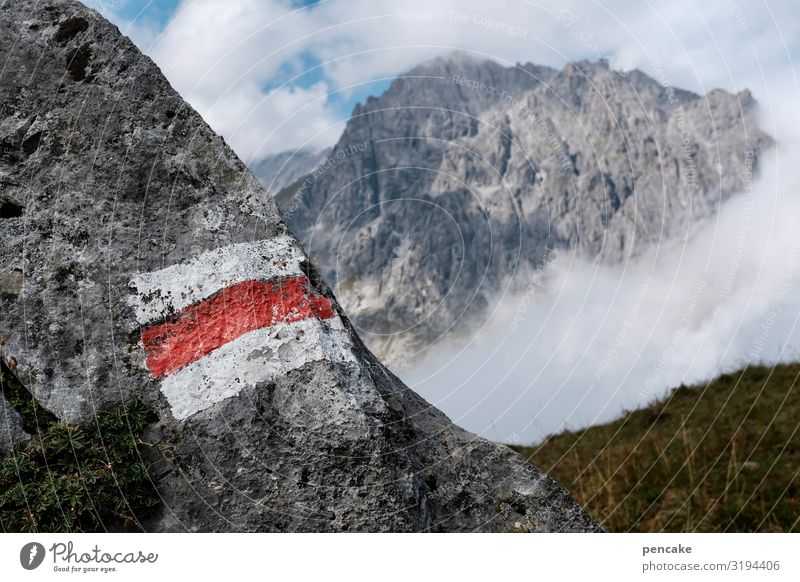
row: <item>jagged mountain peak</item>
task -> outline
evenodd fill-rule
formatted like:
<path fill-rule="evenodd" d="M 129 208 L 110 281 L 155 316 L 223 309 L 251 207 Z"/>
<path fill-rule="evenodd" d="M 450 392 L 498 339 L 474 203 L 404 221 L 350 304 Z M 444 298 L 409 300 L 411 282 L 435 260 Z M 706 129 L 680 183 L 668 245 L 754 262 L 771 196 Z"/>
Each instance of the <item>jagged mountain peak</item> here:
<path fill-rule="evenodd" d="M 518 269 L 537 269 L 551 248 L 566 249 L 590 259 L 614 264 L 655 242 L 686 235 L 715 212 L 722 200 L 743 188 L 750 164 L 757 171 L 760 154 L 772 145 L 772 139 L 754 125 L 754 101 L 748 92 L 712 91 L 704 96 L 670 86 L 638 70 L 617 71 L 603 61 L 566 63 L 560 70 L 534 65 L 504 66 L 488 59 L 438 57 L 400 76 L 385 92 L 357 108 L 335 149 L 360 148 L 304 187 L 281 198 L 293 210 L 288 220 L 337 291 L 370 345 L 384 355 L 393 352 L 419 353 L 426 345 L 483 314 L 495 294 Z M 398 263 L 394 250 L 399 236 L 412 240 L 407 258 Z"/>

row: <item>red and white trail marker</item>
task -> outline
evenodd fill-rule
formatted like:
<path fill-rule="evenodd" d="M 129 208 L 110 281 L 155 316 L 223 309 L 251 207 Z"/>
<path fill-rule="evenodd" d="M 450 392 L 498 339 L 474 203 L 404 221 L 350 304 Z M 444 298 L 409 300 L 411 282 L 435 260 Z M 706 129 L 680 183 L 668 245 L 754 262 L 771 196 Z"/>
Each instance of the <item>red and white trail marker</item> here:
<path fill-rule="evenodd" d="M 182 420 L 240 392 L 245 387 L 268 381 L 312 361 L 324 360 L 356 362 L 348 334 L 328 299 L 313 290 L 301 269 L 302 251 L 291 237 L 281 236 L 272 239 L 232 245 L 204 253 L 186 263 L 174 265 L 158 271 L 136 275 L 129 285 L 136 293 L 129 299 L 140 325 L 147 366 L 153 376 L 161 380 L 161 389 L 167 398 L 175 418 Z"/>

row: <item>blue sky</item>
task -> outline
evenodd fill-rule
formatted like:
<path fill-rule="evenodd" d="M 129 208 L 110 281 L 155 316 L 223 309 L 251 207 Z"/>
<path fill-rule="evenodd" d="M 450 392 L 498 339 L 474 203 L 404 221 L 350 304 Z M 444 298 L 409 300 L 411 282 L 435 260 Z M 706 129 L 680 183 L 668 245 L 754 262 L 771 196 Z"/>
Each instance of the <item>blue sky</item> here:
<path fill-rule="evenodd" d="M 161 28 L 165 27 L 168 22 L 175 13 L 182 0 L 122 0 L 115 5 L 111 3 L 114 8 L 114 12 L 125 20 L 132 20 L 142 15 L 145 15 Z M 310 7 L 319 3 L 319 0 L 294 0 L 291 4 L 298 7 Z"/>
<path fill-rule="evenodd" d="M 144 22 L 148 28 L 158 31 L 163 31 L 175 14 L 183 0 L 122 0 L 109 15 L 120 23 L 133 21 Z M 364 100 L 367 96 L 378 94 L 385 90 L 390 82 L 386 80 L 380 80 L 359 90 L 352 95 L 342 96 L 338 94 L 331 95 L 331 101 L 341 114 L 349 114 L 357 102 Z M 303 66 L 307 72 L 294 81 L 297 86 L 307 88 L 319 82 L 324 77 L 324 71 L 319 67 L 320 61 L 307 52 L 301 55 Z M 290 71 L 288 67 L 285 71 L 274 80 L 264 85 L 265 90 L 270 90 L 285 80 L 289 75 Z M 319 3 L 320 0 L 293 0 L 290 6 L 309 8 Z"/>
<path fill-rule="evenodd" d="M 151 26 L 159 29 L 163 29 L 174 14 L 182 0 L 122 0 L 117 3 L 107 3 L 113 8 L 107 13 L 119 22 L 147 20 Z M 100 9 L 104 3 L 100 1 L 94 2 L 89 1 L 88 5 Z"/>

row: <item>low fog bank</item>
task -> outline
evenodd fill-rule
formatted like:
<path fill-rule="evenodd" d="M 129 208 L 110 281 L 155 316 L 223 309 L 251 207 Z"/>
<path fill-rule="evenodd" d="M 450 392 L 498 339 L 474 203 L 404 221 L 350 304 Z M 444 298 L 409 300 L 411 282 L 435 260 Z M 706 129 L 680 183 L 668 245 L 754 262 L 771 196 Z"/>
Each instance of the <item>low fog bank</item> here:
<path fill-rule="evenodd" d="M 800 284 L 800 174 L 797 141 L 783 134 L 779 148 L 762 159 L 760 175 L 747 190 L 726 201 L 717 217 L 699 225 L 687 240 L 670 242 L 618 267 L 596 266 L 563 252 L 534 280 L 514 282 L 527 290 L 522 294 L 502 296 L 490 321 L 467 341 L 434 347 L 420 362 L 396 372 L 413 388 L 467 429 L 496 441 L 530 443 L 549 434 L 612 420 L 628 409 L 636 408 L 664 395 L 675 385 L 699 383 L 751 363 L 772 363 L 800 360 Z"/>

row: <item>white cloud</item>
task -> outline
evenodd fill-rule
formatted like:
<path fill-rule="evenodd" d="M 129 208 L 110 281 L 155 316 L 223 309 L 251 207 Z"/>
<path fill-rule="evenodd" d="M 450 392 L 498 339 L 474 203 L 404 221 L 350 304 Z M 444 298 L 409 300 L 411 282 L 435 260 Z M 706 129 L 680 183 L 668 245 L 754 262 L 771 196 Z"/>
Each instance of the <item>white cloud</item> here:
<path fill-rule="evenodd" d="M 335 141 L 341 133 L 345 120 L 336 117 L 327 106 L 328 85 L 320 82 L 307 89 L 296 87 L 279 87 L 264 95 L 259 86 L 241 84 L 225 92 L 224 96 L 212 103 L 203 101 L 199 96 L 189 97 L 189 102 L 197 109 L 204 112 L 205 119 L 214 128 L 226 128 L 222 132 L 234 149 L 247 162 L 262 158 L 265 154 L 305 147 L 326 147 Z"/>
<path fill-rule="evenodd" d="M 179 91 L 207 117 L 245 159 L 302 145 L 323 126 L 342 120 L 348 112 L 336 111 L 329 101 L 306 107 L 322 87 L 335 92 L 374 79 L 394 76 L 429 58 L 458 49 L 508 64 L 527 61 L 561 67 L 567 59 L 612 57 L 626 67 L 640 67 L 650 72 L 661 68 L 670 84 L 705 91 L 718 85 L 736 91 L 752 79 L 739 77 L 743 60 L 752 71 L 754 53 L 763 61 L 786 59 L 774 29 L 778 21 L 787 40 L 797 38 L 800 26 L 796 5 L 787 0 L 761 5 L 751 2 L 696 3 L 685 1 L 661 5 L 615 1 L 600 3 L 572 0 L 507 0 L 489 3 L 482 0 L 411 0 L 399 4 L 393 0 L 325 0 L 309 10 L 292 8 L 287 0 L 184 0 L 162 33 L 153 32 L 146 8 L 137 22 L 124 23 L 137 42 L 156 60 Z M 311 57 L 323 64 L 311 82 L 277 93 L 282 105 L 292 101 L 313 130 L 305 130 L 302 124 L 261 144 L 251 136 L 236 136 L 242 129 L 233 115 L 209 112 L 229 107 L 236 112 L 249 112 L 248 133 L 270 135 L 287 113 L 283 107 L 261 106 L 269 87 L 290 79 L 286 73 Z M 317 145 L 328 145 L 335 140 L 336 130 L 311 140 Z"/>
<path fill-rule="evenodd" d="M 732 1 L 714 8 L 704 5 L 703 21 L 675 8 L 664 16 L 669 26 L 643 18 L 630 26 L 643 37 L 607 41 L 612 55 L 650 72 L 662 68 L 668 82 L 698 90 L 751 88 L 761 104 L 760 126 L 777 138 L 778 150 L 766 158 L 754 188 L 731 199 L 690 239 L 665 245 L 619 268 L 591 266 L 563 254 L 550 272 L 550 284 L 536 292 L 516 333 L 511 329 L 524 297 L 512 296 L 499 299 L 496 315 L 468 347 L 444 346 L 430 352 L 427 359 L 413 369 L 400 371 L 409 384 L 463 425 L 492 439 L 530 442 L 556 431 L 611 420 L 624 409 L 639 407 L 680 384 L 703 381 L 751 362 L 768 363 L 800 360 L 800 170 L 795 160 L 800 154 L 800 85 L 793 63 L 799 18 L 791 18 L 788 4 L 770 5 L 775 14 L 748 3 L 751 13 L 742 21 Z M 594 14 L 595 30 L 601 30 L 603 21 Z M 671 30 L 677 38 L 672 40 L 663 32 Z"/>
<path fill-rule="evenodd" d="M 558 431 L 611 420 L 624 410 L 636 408 L 664 395 L 667 388 L 702 381 L 752 362 L 796 361 L 800 356 L 800 172 L 791 164 L 799 147 L 790 147 L 766 162 L 763 175 L 750 192 L 736 196 L 690 240 L 653 250 L 621 267 L 590 265 L 564 253 L 545 272 L 547 283 L 530 293 L 501 298 L 487 327 L 473 331 L 470 344 L 435 347 L 420 364 L 398 371 L 408 384 L 466 428 L 497 440 L 531 442 Z"/>

